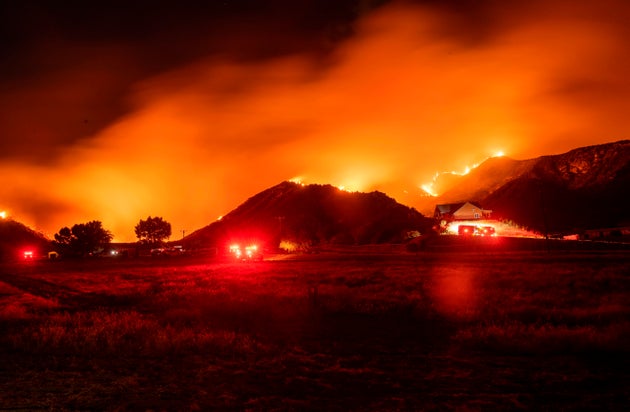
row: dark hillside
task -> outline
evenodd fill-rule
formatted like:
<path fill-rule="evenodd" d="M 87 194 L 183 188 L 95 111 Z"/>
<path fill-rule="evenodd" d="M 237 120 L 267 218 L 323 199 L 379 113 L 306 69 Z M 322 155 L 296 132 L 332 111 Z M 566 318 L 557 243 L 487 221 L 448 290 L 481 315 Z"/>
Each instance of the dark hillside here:
<path fill-rule="evenodd" d="M 630 198 L 627 194 L 630 183 L 630 140 L 625 140 L 612 143 L 578 148 L 563 154 L 547 156 L 525 160 L 515 160 L 507 158 L 491 158 L 465 176 L 458 176 L 450 182 L 450 188 L 440 196 L 432 199 L 432 208 L 435 204 L 473 201 L 494 212 L 492 217 L 511 220 L 520 225 L 542 232 L 572 232 L 583 229 L 628 226 L 628 211 L 630 207 Z"/>
<path fill-rule="evenodd" d="M 12 260 L 20 258 L 23 251 L 27 249 L 32 250 L 36 254 L 42 255 L 46 253 L 50 243 L 42 234 L 35 231 L 23 224 L 11 219 L 0 219 L 0 260 Z"/>
<path fill-rule="evenodd" d="M 561 232 L 592 228 L 627 226 L 630 201 L 627 191 L 630 186 L 630 141 L 624 141 L 611 144 L 578 149 L 562 155 L 540 157 L 530 170 L 501 187 L 481 200 L 486 208 L 494 209 L 496 217 L 508 218 L 538 231 Z"/>
<path fill-rule="evenodd" d="M 381 192 L 361 193 L 357 192 L 349 193 L 330 185 L 302 185 L 290 182 L 283 182 L 252 197 L 227 215 L 222 220 L 211 224 L 187 237 L 186 241 L 194 245 L 215 244 L 232 240 L 242 240 L 255 239 L 264 241 L 271 245 L 277 245 L 283 240 L 305 245 L 314 245 L 327 243 L 348 244 L 358 244 L 381 243 L 401 241 L 408 231 L 417 230 L 422 232 L 430 228 L 432 222 L 413 209 L 398 203 Z"/>

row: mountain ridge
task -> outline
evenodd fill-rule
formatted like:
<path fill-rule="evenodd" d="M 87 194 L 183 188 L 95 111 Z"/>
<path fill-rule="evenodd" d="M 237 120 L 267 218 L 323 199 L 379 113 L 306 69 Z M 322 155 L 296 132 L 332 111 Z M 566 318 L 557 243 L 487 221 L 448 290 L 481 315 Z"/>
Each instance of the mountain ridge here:
<path fill-rule="evenodd" d="M 489 159 L 467 174 L 457 179 L 445 193 L 432 199 L 434 204 L 474 201 L 493 211 L 495 217 L 510 220 L 540 232 L 580 230 L 601 227 L 614 227 L 627 224 L 627 213 L 630 203 L 624 193 L 630 185 L 630 140 L 622 140 L 614 142 L 577 148 L 564 153 L 523 160 L 515 160 L 503 157 Z M 426 206 L 417 206 L 421 210 L 427 210 Z"/>
<path fill-rule="evenodd" d="M 252 239 L 261 240 L 269 244 L 278 244 L 284 240 L 303 245 L 314 245 L 326 243 L 341 244 L 354 244 L 383 243 L 402 240 L 407 231 L 426 231 L 432 226 L 432 220 L 425 217 L 414 209 L 399 203 L 382 192 L 347 192 L 330 185 L 311 184 L 307 185 L 284 181 L 251 197 L 220 220 L 190 234 L 185 241 L 191 244 L 214 243 L 224 243 L 229 240 L 239 241 Z"/>
<path fill-rule="evenodd" d="M 382 192 L 346 192 L 328 184 L 304 185 L 286 180 L 252 196 L 221 219 L 197 230 L 187 236 L 183 242 L 198 245 L 217 242 L 221 239 L 241 239 L 245 237 L 267 240 L 272 243 L 285 239 L 302 244 L 336 243 L 341 244 L 359 244 L 398 241 L 409 231 L 427 232 L 433 223 L 418 210 L 431 217 L 436 204 L 471 201 L 493 211 L 493 218 L 510 221 L 541 233 L 558 232 L 576 232 L 587 229 L 629 226 L 630 197 L 625 195 L 630 185 L 630 139 L 576 148 L 565 153 L 522 160 L 500 157 L 490 158 L 463 176 L 449 176 L 453 184 L 440 196 L 401 204 Z M 11 219 L 2 219 L 0 223 L 0 258 L 15 255 L 20 247 L 30 244 L 46 246 L 49 240 L 26 226 Z"/>

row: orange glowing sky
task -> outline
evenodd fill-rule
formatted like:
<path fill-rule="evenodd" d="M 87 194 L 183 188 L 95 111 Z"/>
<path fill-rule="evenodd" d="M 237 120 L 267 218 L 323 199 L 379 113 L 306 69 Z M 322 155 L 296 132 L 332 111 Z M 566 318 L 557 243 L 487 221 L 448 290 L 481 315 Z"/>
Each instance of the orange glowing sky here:
<path fill-rule="evenodd" d="M 14 66 L 3 73 L 0 158 L 0 209 L 50 236 L 64 226 L 96 219 L 113 232 L 116 241 L 134 241 L 133 225 L 148 216 L 161 216 L 172 224 L 174 239 L 208 224 L 256 193 L 284 180 L 299 179 L 306 183 L 330 183 L 351 190 L 380 190 L 413 207 L 413 196 L 441 170 L 461 170 L 500 151 L 516 159 L 559 153 L 582 146 L 626 139 L 630 124 L 630 53 L 630 8 L 626 1 L 596 1 L 460 2 L 389 2 L 351 2 L 354 13 L 337 15 L 330 5 L 311 31 L 298 29 L 289 23 L 297 12 L 305 20 L 318 6 L 288 12 L 278 20 L 265 21 L 273 11 L 245 10 L 243 23 L 238 12 L 215 12 L 213 22 L 226 21 L 219 29 L 186 29 L 185 13 L 170 38 L 167 27 L 154 41 L 135 32 L 93 33 L 84 28 L 62 31 L 69 23 L 45 9 L 26 10 L 47 26 L 45 33 L 25 33 L 8 48 Z M 160 60 L 160 45 L 171 55 L 167 63 Z M 203 28 L 203 15 L 189 24 Z M 341 35 L 329 35 L 338 26 Z"/>

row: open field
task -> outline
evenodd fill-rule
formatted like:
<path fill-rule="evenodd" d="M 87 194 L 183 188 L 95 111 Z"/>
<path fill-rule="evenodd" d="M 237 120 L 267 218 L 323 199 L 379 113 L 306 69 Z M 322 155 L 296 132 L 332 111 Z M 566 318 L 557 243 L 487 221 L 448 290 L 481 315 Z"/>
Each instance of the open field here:
<path fill-rule="evenodd" d="M 627 250 L 557 251 L 496 251 L 485 248 L 471 252 L 425 251 L 418 253 L 325 253 L 293 257 L 281 256 L 261 262 L 234 262 L 200 258 L 106 261 L 38 262 L 0 266 L 0 410 L 209 410 L 213 409 L 288 410 L 412 410 L 424 409 L 503 410 L 563 410 L 582 409 L 627 410 L 630 405 L 630 255 Z"/>

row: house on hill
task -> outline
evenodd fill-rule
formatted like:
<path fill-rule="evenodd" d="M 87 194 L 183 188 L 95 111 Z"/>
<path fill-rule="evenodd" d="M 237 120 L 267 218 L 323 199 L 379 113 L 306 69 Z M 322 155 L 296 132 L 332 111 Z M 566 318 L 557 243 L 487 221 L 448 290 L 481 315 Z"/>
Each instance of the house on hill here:
<path fill-rule="evenodd" d="M 436 205 L 434 213 L 436 219 L 452 221 L 453 220 L 465 220 L 486 219 L 490 218 L 492 211 L 484 209 L 478 205 L 471 202 L 463 202 L 459 203 L 443 204 Z"/>

